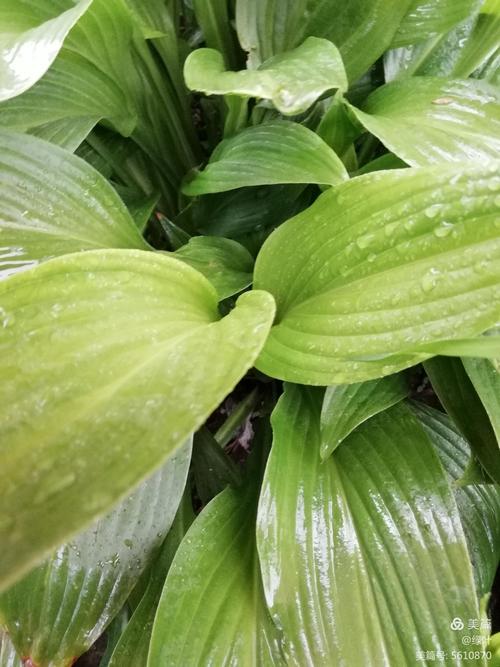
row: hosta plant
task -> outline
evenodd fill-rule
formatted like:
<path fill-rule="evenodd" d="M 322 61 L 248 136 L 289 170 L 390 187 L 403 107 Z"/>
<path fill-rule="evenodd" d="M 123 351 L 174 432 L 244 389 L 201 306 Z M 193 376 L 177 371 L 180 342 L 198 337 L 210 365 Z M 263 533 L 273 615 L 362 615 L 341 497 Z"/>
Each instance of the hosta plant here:
<path fill-rule="evenodd" d="M 175 667 L 264 666 L 401 667 L 421 664 L 500 665 L 499 598 L 493 585 L 500 554 L 500 0 L 29 0 L 0 0 L 0 667 Z"/>

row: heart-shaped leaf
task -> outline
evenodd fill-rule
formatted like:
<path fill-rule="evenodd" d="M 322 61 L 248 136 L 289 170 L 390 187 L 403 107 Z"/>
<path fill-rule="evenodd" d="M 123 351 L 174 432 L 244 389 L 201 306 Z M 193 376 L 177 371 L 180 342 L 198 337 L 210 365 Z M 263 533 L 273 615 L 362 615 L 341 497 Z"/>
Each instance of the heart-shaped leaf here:
<path fill-rule="evenodd" d="M 189 434 L 197 429 L 252 365 L 265 340 L 274 315 L 273 297 L 265 293 L 245 293 L 226 317 L 219 318 L 216 291 L 200 273 L 176 259 L 143 251 L 110 250 L 72 254 L 57 258 L 0 283 L 1 322 L 0 335 L 0 435 L 2 462 L 0 477 L 0 587 L 5 588 L 52 549 L 105 512 L 179 448 Z"/>
<path fill-rule="evenodd" d="M 419 166 L 444 162 L 462 162 L 472 159 L 483 162 L 498 158 L 500 150 L 500 95 L 498 89 L 487 82 L 476 80 L 446 80 L 430 77 L 414 77 L 391 83 L 378 89 L 368 97 L 362 111 L 351 107 L 359 120 L 368 130 L 382 141 L 386 147 L 410 165 Z"/>
<path fill-rule="evenodd" d="M 234 137 L 225 140 L 219 144 L 211 157 L 207 167 L 183 188 L 185 194 L 193 196 L 226 191 L 247 186 L 268 185 L 286 183 L 311 183 L 333 185 L 347 179 L 348 175 L 344 165 L 336 154 L 317 134 L 305 127 L 288 121 L 275 121 L 245 129 Z"/>
<path fill-rule="evenodd" d="M 307 384 L 341 384 L 357 382 L 393 373 L 439 352 L 438 344 L 431 352 L 422 351 L 422 345 L 476 336 L 496 324 L 500 315 L 500 228 L 498 224 L 500 205 L 500 181 L 496 162 L 490 166 L 455 166 L 451 165 L 373 173 L 353 179 L 326 192 L 308 209 L 277 229 L 264 244 L 256 262 L 253 286 L 271 292 L 277 301 L 277 319 L 257 364 L 260 370 L 275 377 Z"/>
<path fill-rule="evenodd" d="M 462 650 L 461 635 L 450 627 L 453 617 L 480 618 L 464 532 L 448 479 L 431 444 L 415 417 L 406 406 L 399 404 L 369 420 L 349 436 L 326 462 L 320 461 L 320 424 L 321 391 L 288 386 L 272 416 L 274 440 L 262 488 L 257 525 L 257 541 L 267 602 L 276 625 L 284 631 L 286 657 L 290 665 L 396 665 L 412 667 L 418 663 L 420 652 Z"/>
<path fill-rule="evenodd" d="M 285 115 L 294 115 L 305 111 L 325 92 L 337 89 L 344 91 L 347 87 L 347 81 L 341 57 L 336 47 L 327 40 L 311 37 L 292 51 L 271 58 L 261 65 L 258 70 L 245 70 L 237 72 L 226 71 L 222 55 L 214 49 L 199 49 L 190 54 L 185 62 L 184 75 L 189 89 L 211 94 L 225 95 L 227 94 L 271 100 L 278 110 Z"/>
<path fill-rule="evenodd" d="M 4 277 L 58 255 L 97 248 L 132 248 L 145 249 L 149 247 L 142 237 L 123 203 L 104 177 L 83 160 L 45 141 L 3 130 L 0 135 L 0 276 Z"/>
<path fill-rule="evenodd" d="M 28 658 L 37 666 L 68 665 L 92 645 L 123 606 L 130 592 L 146 567 L 151 563 L 172 523 L 184 489 L 190 460 L 191 442 L 189 442 L 159 470 L 110 513 L 59 549 L 47 562 L 34 570 L 0 597 L 0 616 L 7 629 L 19 655 Z"/>

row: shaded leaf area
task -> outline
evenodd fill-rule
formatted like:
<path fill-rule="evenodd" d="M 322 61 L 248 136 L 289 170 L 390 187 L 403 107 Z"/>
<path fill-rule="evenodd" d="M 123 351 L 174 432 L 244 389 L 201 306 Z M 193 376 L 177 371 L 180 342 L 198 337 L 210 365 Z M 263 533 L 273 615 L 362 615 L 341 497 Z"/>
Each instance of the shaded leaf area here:
<path fill-rule="evenodd" d="M 259 486 L 258 474 L 238 489 L 228 487 L 208 504 L 197 518 L 178 549 L 166 580 L 155 621 L 147 667 L 159 667 L 166 664 L 199 665 L 206 664 L 285 665 L 280 648 L 280 636 L 269 615 L 264 598 L 255 541 L 255 520 Z"/>
<path fill-rule="evenodd" d="M 358 119 L 369 131 L 380 139 L 388 149 L 413 167 L 446 162 L 456 162 L 462 164 L 466 160 L 488 161 L 497 159 L 500 151 L 500 96 L 497 88 L 487 82 L 470 80 L 447 80 L 431 77 L 414 77 L 380 87 L 368 98 L 361 111 L 351 106 Z"/>
<path fill-rule="evenodd" d="M 465 370 L 473 385 L 487 413 L 496 436 L 497 442 L 500 443 L 500 374 L 492 360 L 486 359 L 463 359 Z M 500 451 L 498 451 L 499 465 L 500 463 Z"/>
<path fill-rule="evenodd" d="M 473 452 L 490 478 L 500 484 L 500 457 L 498 441 L 487 413 L 479 395 L 464 367 L 465 362 L 459 359 L 449 359 L 439 356 L 425 362 L 425 369 L 431 381 L 433 388 L 447 412 L 470 444 Z M 478 378 L 478 386 L 482 387 L 482 380 Z M 473 369 L 477 362 L 471 360 Z M 482 389 L 488 391 L 488 384 Z"/>
<path fill-rule="evenodd" d="M 479 611 L 464 532 L 448 479 L 432 446 L 418 422 L 406 406 L 399 404 L 376 416 L 355 430 L 326 462 L 321 462 L 319 425 L 321 402 L 320 391 L 288 385 L 272 417 L 274 440 L 265 475 L 258 512 L 257 540 L 267 602 L 276 625 L 284 631 L 287 641 L 285 645 L 288 664 L 415 665 L 417 650 L 461 650 L 461 635 L 450 629 L 450 617 L 478 617 Z M 471 664 L 485 664 L 480 658 Z"/>
<path fill-rule="evenodd" d="M 386 378 L 378 379 L 362 383 L 330 386 L 326 388 L 321 410 L 321 442 L 320 455 L 323 460 L 327 458 L 355 428 L 371 417 L 381 412 L 404 399 L 408 393 L 408 387 L 402 375 L 393 375 Z"/>
<path fill-rule="evenodd" d="M 224 238 L 198 236 L 191 239 L 174 253 L 175 257 L 189 265 L 205 276 L 215 288 L 221 300 L 238 293 L 250 286 L 253 276 L 253 268 L 254 262 L 253 258 L 247 249 L 235 241 Z"/>
<path fill-rule="evenodd" d="M 183 192 L 191 196 L 227 191 L 247 186 L 270 185 L 285 183 L 311 183 L 333 185 L 349 178 L 346 169 L 334 151 L 316 134 L 304 126 L 286 121 L 275 121 L 245 129 L 234 137 L 227 139 L 220 143 L 212 154 L 207 167 L 184 186 Z"/>
<path fill-rule="evenodd" d="M 489 166 L 444 166 L 379 172 L 362 176 L 330 189 L 309 208 L 277 229 L 264 244 L 255 264 L 254 287 L 272 293 L 277 303 L 277 318 L 257 363 L 259 370 L 279 379 L 317 385 L 358 382 L 394 373 L 439 352 L 439 342 L 475 337 L 494 325 L 499 316 L 500 242 L 498 219 L 500 185 L 496 163 Z M 430 352 L 425 352 L 425 345 L 435 344 Z"/>
<path fill-rule="evenodd" d="M 226 71 L 222 55 L 214 49 L 199 49 L 190 54 L 185 63 L 184 74 L 188 88 L 209 94 L 228 95 L 236 95 L 259 98 L 271 101 L 283 115 L 294 115 L 307 110 L 323 93 L 336 89 L 345 90 L 348 85 L 341 57 L 336 47 L 327 40 L 310 37 L 295 49 L 267 60 L 256 70 L 244 70 L 236 72 Z"/>
<path fill-rule="evenodd" d="M 153 624 L 166 576 L 179 545 L 194 519 L 193 511 L 189 494 L 185 494 L 173 524 L 162 546 L 160 554 L 150 569 L 149 580 L 145 591 L 115 647 L 107 667 L 144 667 L 147 662 Z"/>
<path fill-rule="evenodd" d="M 103 176 L 83 160 L 47 142 L 17 133 L 0 130 L 0 277 L 5 277 L 59 255 L 98 248 L 148 248 L 123 202 Z"/>
<path fill-rule="evenodd" d="M 470 484 L 459 486 L 470 460 L 471 448 L 447 415 L 422 404 L 413 404 L 412 407 L 434 445 L 445 469 L 454 483 L 454 492 L 468 546 L 474 574 L 478 599 L 490 592 L 500 557 L 500 488 L 495 484 Z"/>
<path fill-rule="evenodd" d="M 190 441 L 165 465 L 108 515 L 56 551 L 48 561 L 34 570 L 0 597 L 0 616 L 20 656 L 28 657 L 39 667 L 48 667 L 55 664 L 66 665 L 86 651 L 97 639 L 125 603 L 131 590 L 144 570 L 153 559 L 174 518 L 184 488 L 191 455 Z"/>
<path fill-rule="evenodd" d="M 51 550 L 111 507 L 179 448 L 189 434 L 196 430 L 251 367 L 269 331 L 274 314 L 273 300 L 267 293 L 242 294 L 235 308 L 223 319 L 217 312 L 217 293 L 201 274 L 178 260 L 148 252 L 111 250 L 65 255 L 0 283 L 3 325 L 0 342 L 0 364 L 2 368 L 1 431 L 2 452 L 0 530 L 3 548 L 0 558 L 1 588 L 6 588 Z"/>

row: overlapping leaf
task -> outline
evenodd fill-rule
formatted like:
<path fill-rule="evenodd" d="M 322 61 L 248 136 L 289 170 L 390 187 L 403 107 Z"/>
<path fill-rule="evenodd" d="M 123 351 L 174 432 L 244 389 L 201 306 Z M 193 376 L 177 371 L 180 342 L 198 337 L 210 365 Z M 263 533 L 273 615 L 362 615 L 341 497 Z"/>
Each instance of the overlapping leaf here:
<path fill-rule="evenodd" d="M 251 284 L 254 260 L 246 248 L 235 241 L 223 238 L 198 236 L 190 239 L 188 243 L 184 245 L 175 252 L 174 256 L 202 273 L 214 286 L 221 300 L 242 291 Z"/>
<path fill-rule="evenodd" d="M 280 650 L 280 638 L 267 610 L 263 594 L 255 542 L 255 517 L 258 486 L 253 483 L 239 490 L 226 489 L 207 505 L 188 532 L 177 552 L 167 578 L 155 621 L 148 663 L 148 667 L 161 667 L 166 664 L 203 665 L 241 664 L 246 665 L 284 665 Z"/>
<path fill-rule="evenodd" d="M 500 183 L 497 164 L 489 166 L 456 167 L 449 165 L 427 168 L 375 173 L 356 178 L 325 193 L 308 209 L 277 229 L 265 243 L 257 259 L 254 277 L 255 288 L 270 291 L 278 303 L 277 319 L 257 364 L 259 369 L 275 377 L 308 384 L 341 384 L 357 382 L 396 372 L 438 352 L 438 344 L 427 354 L 422 346 L 443 340 L 472 338 L 494 325 L 499 318 L 500 262 L 500 231 L 498 220 Z"/>
<path fill-rule="evenodd" d="M 313 102 L 325 92 L 336 89 L 345 90 L 348 84 L 340 55 L 335 45 L 326 40 L 311 37 L 295 49 L 269 59 L 260 66 L 258 70 L 226 71 L 222 55 L 214 49 L 199 49 L 190 54 L 185 63 L 184 73 L 188 88 L 206 93 L 223 95 L 227 94 L 271 100 L 278 110 L 285 115 L 294 115 L 307 110 Z"/>
<path fill-rule="evenodd" d="M 328 39 L 339 47 L 350 81 L 353 82 L 365 72 L 389 46 L 403 18 L 415 3 L 410 0 L 352 0 L 348 3 L 337 0 L 326 2 L 322 0 L 297 0 L 276 5 L 273 0 L 257 0 L 253 2 L 238 0 L 236 7 L 236 23 L 241 44 L 249 54 L 250 65 L 254 66 L 275 55 L 296 47 L 307 37 L 311 35 Z"/>
<path fill-rule="evenodd" d="M 463 359 L 465 370 L 471 381 L 488 415 L 500 447 L 500 374 L 493 363 L 488 359 Z M 500 467 L 500 448 L 498 453 L 499 465 Z"/>
<path fill-rule="evenodd" d="M 19 655 L 30 658 L 33 664 L 43 667 L 50 665 L 67 665 L 90 647 L 121 608 L 143 571 L 152 561 L 173 520 L 183 492 L 190 460 L 191 446 L 190 441 L 166 464 L 109 514 L 59 549 L 47 562 L 34 570 L 0 597 L 0 618 L 6 627 Z"/>
<path fill-rule="evenodd" d="M 500 456 L 498 442 L 487 413 L 470 378 L 466 372 L 462 360 L 458 359 L 449 359 L 442 357 L 436 357 L 425 362 L 425 369 L 431 381 L 434 390 L 448 413 L 470 444 L 473 452 L 485 470 L 493 480 L 500 484 Z M 476 378 L 481 386 L 488 391 L 488 383 L 484 387 L 480 379 Z M 474 361 L 471 366 L 474 374 Z"/>
<path fill-rule="evenodd" d="M 273 415 L 274 441 L 263 484 L 258 516 L 257 540 L 267 602 L 276 623 L 285 633 L 287 661 L 292 665 L 322 664 L 358 666 L 375 665 L 416 665 L 418 651 L 461 650 L 461 635 L 449 628 L 453 617 L 478 618 L 479 613 L 472 572 L 459 513 L 448 481 L 430 441 L 407 407 L 399 405 L 372 418 L 351 434 L 326 462 L 321 462 L 319 424 L 321 394 L 316 390 L 288 386 Z M 485 665 L 480 658 L 472 664 Z"/>
<path fill-rule="evenodd" d="M 454 492 L 468 545 L 470 557 L 473 565 L 478 599 L 490 592 L 500 555 L 500 487 L 495 484 L 469 484 L 465 486 L 454 485 Z M 445 469 L 454 483 L 460 483 L 466 470 L 471 454 L 470 446 L 459 433 L 451 420 L 443 413 L 421 404 L 414 404 L 413 408 L 423 426 L 433 443 Z"/>
<path fill-rule="evenodd" d="M 391 151 L 411 165 L 418 166 L 450 161 L 462 163 L 466 160 L 484 161 L 498 158 L 500 150 L 500 95 L 497 88 L 483 81 L 473 80 L 446 80 L 429 77 L 415 77 L 391 83 L 375 91 L 367 100 L 362 111 L 352 108 L 358 119 L 369 131 L 380 139 Z"/>
<path fill-rule="evenodd" d="M 192 196 L 225 191 L 247 186 L 267 185 L 287 183 L 311 183 L 332 185 L 340 182 L 348 177 L 345 167 L 334 151 L 316 134 L 304 126 L 286 121 L 276 121 L 245 129 L 234 137 L 227 139 L 219 144 L 211 157 L 207 167 L 183 188 L 184 193 Z"/>
<path fill-rule="evenodd" d="M 362 383 L 330 386 L 326 388 L 321 411 L 321 446 L 320 453 L 323 460 L 327 458 L 355 428 L 371 417 L 394 405 L 405 398 L 408 392 L 404 378 L 400 375 L 394 375 L 386 378 L 378 379 Z"/>
<path fill-rule="evenodd" d="M 148 248 L 123 203 L 106 180 L 84 161 L 50 144 L 31 137 L 5 131 L 0 131 L 0 276 L 6 276 L 50 258 L 67 253 L 98 248 Z"/>
<path fill-rule="evenodd" d="M 136 484 L 176 451 L 187 435 L 197 429 L 253 363 L 267 335 L 274 313 L 273 299 L 266 293 L 248 293 L 240 297 L 234 310 L 220 320 L 215 290 L 202 275 L 178 260 L 143 251 L 111 250 L 73 254 L 52 260 L 29 271 L 13 276 L 0 284 L 1 322 L 0 334 L 1 400 L 0 414 L 2 453 L 0 508 L 0 586 L 5 588 L 54 547 L 107 511 Z"/>

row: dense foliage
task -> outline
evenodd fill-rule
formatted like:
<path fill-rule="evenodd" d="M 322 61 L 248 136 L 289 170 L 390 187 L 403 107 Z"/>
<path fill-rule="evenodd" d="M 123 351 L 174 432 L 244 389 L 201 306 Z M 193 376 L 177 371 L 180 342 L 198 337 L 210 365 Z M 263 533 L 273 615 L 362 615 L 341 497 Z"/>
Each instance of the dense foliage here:
<path fill-rule="evenodd" d="M 97 641 L 106 648 L 99 667 L 326 666 L 500 665 L 500 642 L 491 595 L 500 549 L 500 0 L 0 0 L 0 667 L 69 667 Z"/>

